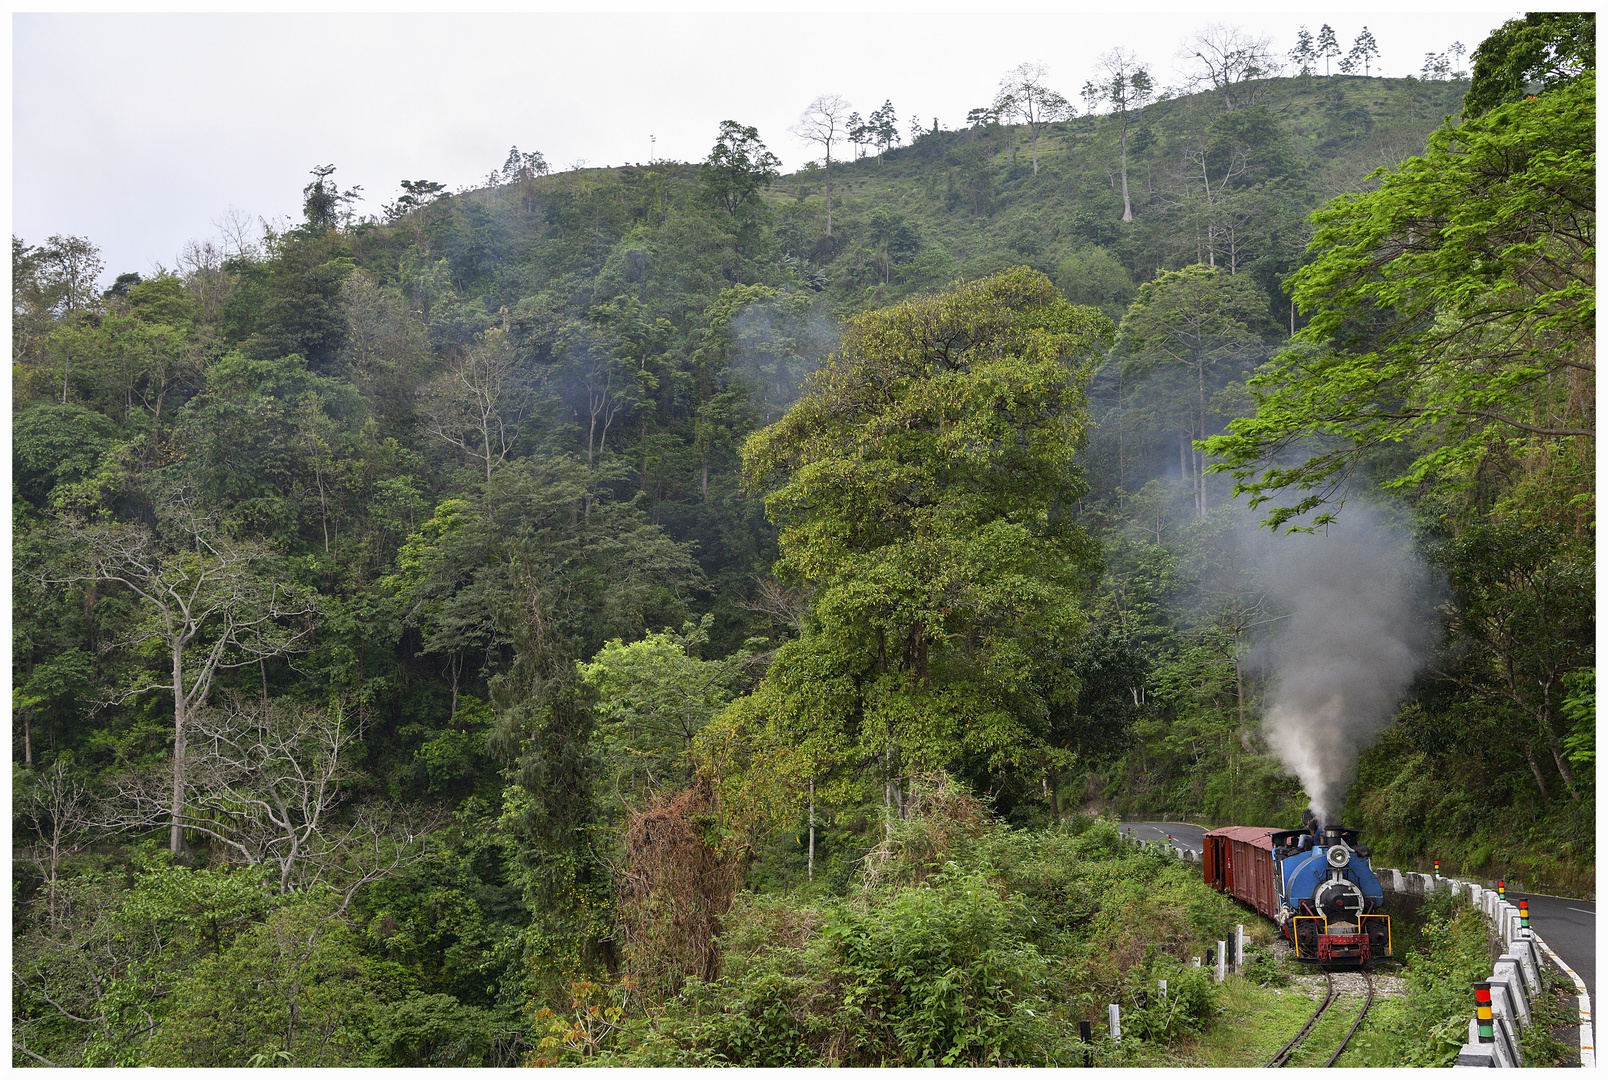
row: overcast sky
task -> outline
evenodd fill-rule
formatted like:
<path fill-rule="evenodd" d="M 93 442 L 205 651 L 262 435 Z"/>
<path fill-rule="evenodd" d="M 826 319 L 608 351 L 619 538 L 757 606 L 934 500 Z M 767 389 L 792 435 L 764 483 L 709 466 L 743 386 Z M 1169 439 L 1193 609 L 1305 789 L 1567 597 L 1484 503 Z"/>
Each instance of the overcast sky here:
<path fill-rule="evenodd" d="M 706 155 L 723 118 L 753 124 L 790 170 L 817 154 L 787 131 L 817 94 L 838 92 L 865 114 L 891 98 L 905 132 L 912 112 L 947 129 L 962 126 L 967 110 L 990 102 L 1003 72 L 1025 60 L 1045 63 L 1053 85 L 1074 100 L 1100 54 L 1117 45 L 1136 52 L 1163 84 L 1178 84 L 1177 56 L 1189 35 L 1215 21 L 1271 36 L 1280 55 L 1292 47 L 1298 26 L 1332 24 L 1345 48 L 1366 24 L 1380 44 L 1378 70 L 1392 77 L 1417 73 L 1425 56 L 1460 41 L 1470 49 L 1517 10 L 1399 14 L 1294 9 L 1293 14 L 773 14 L 239 15 L 17 14 L 13 22 L 13 234 L 35 243 L 54 233 L 87 236 L 104 252 L 108 274 L 170 265 L 186 240 L 216 235 L 214 223 L 232 208 L 256 218 L 297 217 L 309 168 L 333 162 L 341 186 L 362 185 L 360 212 L 377 214 L 405 178 L 473 186 L 503 162 L 511 145 L 542 152 L 553 168 L 646 161 L 651 155 L 695 162 Z"/>

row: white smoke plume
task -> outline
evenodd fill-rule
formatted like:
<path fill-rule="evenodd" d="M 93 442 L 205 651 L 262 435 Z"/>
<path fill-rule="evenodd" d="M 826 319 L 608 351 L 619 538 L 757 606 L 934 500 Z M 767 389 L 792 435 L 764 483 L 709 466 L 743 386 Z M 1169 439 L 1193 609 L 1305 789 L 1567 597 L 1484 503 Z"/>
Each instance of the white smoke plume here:
<path fill-rule="evenodd" d="M 1435 641 L 1434 592 L 1430 576 L 1404 531 L 1387 525 L 1374 510 L 1353 501 L 1325 533 L 1284 535 L 1267 544 L 1266 578 L 1270 600 L 1285 612 L 1263 653 L 1271 674 L 1262 724 L 1267 740 L 1286 768 L 1301 780 L 1319 822 L 1336 825 L 1361 754 L 1391 722 L 1401 698 L 1427 659 Z"/>

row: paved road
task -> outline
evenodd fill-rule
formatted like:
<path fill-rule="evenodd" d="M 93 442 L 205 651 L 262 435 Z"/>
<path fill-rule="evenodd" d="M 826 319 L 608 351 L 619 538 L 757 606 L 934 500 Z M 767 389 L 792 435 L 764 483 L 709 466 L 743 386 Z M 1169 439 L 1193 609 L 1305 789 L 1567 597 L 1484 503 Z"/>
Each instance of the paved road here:
<path fill-rule="evenodd" d="M 1529 901 L 1532 927 L 1586 983 L 1594 1015 L 1600 1010 L 1595 985 L 1596 924 L 1594 902 L 1518 892 L 1509 889 L 1508 900 L 1516 904 L 1521 898 Z"/>
<path fill-rule="evenodd" d="M 1175 823 L 1161 822 L 1124 822 L 1121 827 L 1123 833 L 1136 839 L 1154 843 L 1167 843 L 1170 835 L 1172 846 L 1199 853 L 1204 851 L 1203 836 L 1206 831 L 1205 827 L 1179 822 Z"/>

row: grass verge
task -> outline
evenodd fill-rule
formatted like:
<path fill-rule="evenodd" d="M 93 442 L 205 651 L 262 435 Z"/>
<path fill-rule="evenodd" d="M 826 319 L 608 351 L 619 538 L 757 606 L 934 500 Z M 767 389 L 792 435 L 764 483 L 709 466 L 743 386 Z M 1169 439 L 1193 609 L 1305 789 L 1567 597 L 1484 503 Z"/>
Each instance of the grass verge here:
<path fill-rule="evenodd" d="M 1219 987 L 1219 1012 L 1206 1032 L 1195 1038 L 1178 1040 L 1171 1048 L 1158 1046 L 1155 1060 L 1143 1062 L 1159 1066 L 1203 1067 L 1263 1067 L 1308 1019 L 1323 996 L 1322 983 L 1302 980 L 1283 988 L 1263 987 L 1244 979 L 1230 978 Z"/>

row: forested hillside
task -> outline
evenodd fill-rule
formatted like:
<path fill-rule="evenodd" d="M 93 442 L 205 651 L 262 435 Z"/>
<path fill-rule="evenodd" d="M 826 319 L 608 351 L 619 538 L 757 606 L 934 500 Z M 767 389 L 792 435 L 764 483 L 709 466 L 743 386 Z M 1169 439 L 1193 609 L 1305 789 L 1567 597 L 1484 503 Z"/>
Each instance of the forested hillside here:
<path fill-rule="evenodd" d="M 1171 971 L 1228 916 L 1198 885 L 1128 853 L 1089 813 L 1294 826 L 1308 798 L 1263 733 L 1269 629 L 1288 616 L 1249 553 L 1282 534 L 1367 511 L 1415 541 L 1438 614 L 1435 642 L 1394 722 L 1365 754 L 1344 815 L 1395 866 L 1421 862 L 1588 891 L 1594 874 L 1594 54 L 1590 30 L 1534 18 L 1487 40 L 1470 81 L 1227 74 L 1209 91 L 1157 101 L 1088 89 L 1093 112 L 1033 129 L 985 108 L 964 131 L 884 125 L 785 177 L 753 128 L 723 123 L 707 160 L 556 172 L 519 149 L 474 191 L 410 179 L 380 217 L 361 217 L 334 167 L 314 168 L 300 223 L 193 242 L 171 272 L 120 275 L 106 291 L 93 238 L 13 239 L 14 1038 L 17 1064 L 506 1064 L 630 1053 L 633 1063 L 989 1062 L 1066 1060 L 1046 1015 L 1074 1020 L 1102 990 Z M 910 966 L 942 948 L 982 959 L 948 1014 Z M 1165 930 L 1149 949 L 1122 929 L 1110 888 Z"/>

